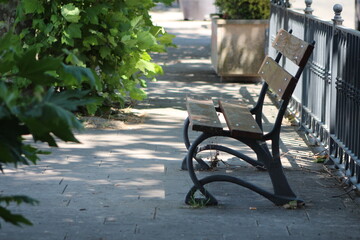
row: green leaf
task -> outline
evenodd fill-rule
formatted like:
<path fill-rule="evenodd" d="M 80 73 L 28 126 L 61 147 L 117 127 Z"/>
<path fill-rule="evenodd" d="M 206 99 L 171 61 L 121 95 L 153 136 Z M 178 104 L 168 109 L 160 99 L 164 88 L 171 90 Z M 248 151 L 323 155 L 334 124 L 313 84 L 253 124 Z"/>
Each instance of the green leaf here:
<path fill-rule="evenodd" d="M 104 99 L 99 97 L 96 98 L 92 98 L 96 100 L 95 101 L 86 105 L 86 108 L 88 112 L 90 115 L 94 115 L 99 107 L 103 102 Z"/>
<path fill-rule="evenodd" d="M 25 155 L 24 156 L 23 145 L 21 135 L 23 135 L 23 130 L 24 126 L 19 125 L 17 119 L 11 118 L 7 120 L 1 119 L 0 122 L 4 129 L 0 130 L 0 153 L 1 151 L 0 161 L 1 163 L 12 164 L 16 167 L 20 163 L 24 164 L 29 165 L 29 162 Z M 39 159 L 35 159 L 35 161 L 37 160 Z"/>
<path fill-rule="evenodd" d="M 57 28 L 61 25 L 61 19 L 63 19 L 59 16 L 54 14 L 52 14 L 50 18 L 50 19 L 56 29 Z"/>
<path fill-rule="evenodd" d="M 46 102 L 43 107 L 44 113 L 42 119 L 45 124 L 44 120 L 47 119 L 46 122 L 47 128 L 49 128 L 52 133 L 59 138 L 64 141 L 69 141 L 79 143 L 79 142 L 75 137 L 72 132 L 72 128 L 78 129 L 78 130 L 82 129 L 82 126 L 78 119 L 70 112 L 64 108 L 51 102 Z"/>
<path fill-rule="evenodd" d="M 64 34 L 69 38 L 82 38 L 82 35 L 81 28 L 83 24 L 72 23 L 64 30 Z"/>
<path fill-rule="evenodd" d="M 64 80 L 65 84 L 70 86 L 73 85 L 79 85 L 83 82 L 87 82 L 91 85 L 90 86 L 96 88 L 94 89 L 100 90 L 101 88 L 101 84 L 99 79 L 96 73 L 94 73 L 91 69 L 87 68 L 80 67 L 68 65 L 63 64 L 63 69 L 59 71 L 60 77 Z"/>
<path fill-rule="evenodd" d="M 101 58 L 105 58 L 104 59 L 111 54 L 111 49 L 107 47 L 103 46 L 102 46 L 99 51 L 100 53 Z"/>
<path fill-rule="evenodd" d="M 147 95 L 143 89 L 140 89 L 135 87 L 130 90 L 130 97 L 135 100 L 139 100 L 140 101 L 146 98 L 147 96 Z"/>
<path fill-rule="evenodd" d="M 95 101 L 86 97 L 87 91 L 71 91 L 69 90 L 57 93 L 50 89 L 44 97 L 42 102 L 31 107 L 20 116 L 22 120 L 28 127 L 35 141 L 47 142 L 51 146 L 57 146 L 56 141 L 52 135 L 53 135 L 64 141 L 79 142 L 75 137 L 72 131 L 74 129 L 80 130 L 84 128 L 81 123 L 71 111 L 76 110 L 78 106 L 83 106 L 92 102 Z"/>
<path fill-rule="evenodd" d="M 66 63 L 71 64 L 82 67 L 86 67 L 86 64 L 78 58 L 78 56 L 76 55 L 78 51 L 76 49 L 71 51 L 67 50 L 68 49 L 63 49 L 63 52 L 68 55 L 65 60 Z"/>
<path fill-rule="evenodd" d="M 156 38 L 149 32 L 148 32 L 143 31 L 138 33 L 138 42 L 139 48 L 144 49 L 148 49 L 152 47 L 152 46 L 157 44 Z"/>
<path fill-rule="evenodd" d="M 69 46 L 73 47 L 75 42 L 74 41 L 73 39 L 68 36 L 70 35 L 65 34 L 65 31 L 64 33 L 61 37 L 61 43 L 66 45 Z"/>
<path fill-rule="evenodd" d="M 80 9 L 74 6 L 74 4 L 70 3 L 61 7 L 61 14 L 66 20 L 67 21 L 73 23 L 78 23 L 81 17 L 80 14 Z"/>
<path fill-rule="evenodd" d="M 114 37 L 109 35 L 107 39 L 108 39 L 108 41 L 112 46 L 113 47 L 117 47 L 117 44 Z"/>
<path fill-rule="evenodd" d="M 110 33 L 113 37 L 114 36 L 118 35 L 119 31 L 119 30 L 115 28 L 111 28 L 113 29 L 110 29 Z"/>
<path fill-rule="evenodd" d="M 44 24 L 44 19 L 33 19 L 33 26 L 37 28 L 38 30 L 43 31 L 45 32 L 46 26 L 45 22 Z"/>
<path fill-rule="evenodd" d="M 38 13 L 42 13 L 44 12 L 44 8 L 41 0 L 22 0 L 21 2 L 23 9 L 25 13 L 25 14 Z"/>
<path fill-rule="evenodd" d="M 33 224 L 27 219 L 21 215 L 12 213 L 4 207 L 0 206 L 0 217 L 5 221 L 17 226 L 21 226 L 21 224 L 29 225 Z M 6 206 L 10 206 L 8 205 L 13 202 L 17 204 L 18 205 L 22 203 L 30 204 L 31 205 L 35 205 L 39 203 L 38 201 L 29 197 L 21 195 L 18 195 L 14 196 L 0 196 L 0 202 L 5 202 Z M 0 227 L 1 229 L 1 224 Z"/>
<path fill-rule="evenodd" d="M 107 14 L 108 16 L 109 7 L 107 4 L 97 3 L 99 4 L 95 4 L 90 7 L 85 9 L 85 13 L 84 15 L 89 23 L 93 24 L 98 25 L 100 21 L 99 20 L 99 16 L 102 14 L 106 16 Z"/>
<path fill-rule="evenodd" d="M 23 55 L 17 57 L 17 63 L 19 70 L 18 75 L 22 77 L 27 78 L 31 80 L 35 83 L 43 84 L 46 85 L 50 85 L 54 79 L 54 78 L 45 72 L 49 71 L 53 71 L 58 69 L 61 65 L 61 60 L 56 58 L 50 57 L 45 57 L 41 59 L 37 60 L 36 57 L 37 53 L 36 49 L 31 49 Z"/>
<path fill-rule="evenodd" d="M 136 65 L 136 69 L 137 68 L 144 73 L 148 72 L 146 71 L 154 72 L 156 71 L 155 64 L 142 59 L 140 59 Z"/>
<path fill-rule="evenodd" d="M 12 50 L 16 52 L 21 48 L 20 41 L 19 37 L 15 35 L 10 31 L 5 34 L 5 35 L 0 38 L 0 52 Z"/>
<path fill-rule="evenodd" d="M 173 40 L 176 36 L 172 34 L 166 33 L 156 38 L 158 42 L 159 41 L 162 44 L 167 45 L 176 46 L 172 44 Z"/>
<path fill-rule="evenodd" d="M 131 25 L 134 29 L 135 28 L 140 24 L 143 19 L 143 17 L 142 16 L 139 16 L 135 17 L 135 18 L 131 20 Z"/>
<path fill-rule="evenodd" d="M 31 227 L 32 223 L 30 221 L 21 215 L 19 214 L 14 214 L 10 211 L 5 208 L 0 206 L 0 217 L 6 222 L 8 222 L 16 226 L 21 226 L 21 224 L 30 225 Z M 0 226 L 1 228 L 1 224 Z"/>
<path fill-rule="evenodd" d="M 85 15 L 89 22 L 92 24 L 98 25 L 99 23 L 98 15 L 99 13 L 96 8 L 91 7 L 85 10 L 86 14 Z"/>
<path fill-rule="evenodd" d="M 92 46 L 98 45 L 98 40 L 96 36 L 88 36 L 84 38 L 83 43 L 85 47 L 90 48 Z"/>

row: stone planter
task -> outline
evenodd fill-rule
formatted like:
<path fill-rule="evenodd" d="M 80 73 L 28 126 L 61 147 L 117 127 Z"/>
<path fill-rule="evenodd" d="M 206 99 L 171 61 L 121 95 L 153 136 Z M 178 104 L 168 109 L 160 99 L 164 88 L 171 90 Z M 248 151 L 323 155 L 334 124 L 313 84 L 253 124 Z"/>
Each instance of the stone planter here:
<path fill-rule="evenodd" d="M 180 0 L 179 2 L 181 10 L 182 10 L 184 17 L 185 20 L 203 20 L 210 19 L 210 14 L 216 12 L 216 8 L 214 4 L 215 0 Z"/>
<path fill-rule="evenodd" d="M 226 80 L 231 80 L 233 79 L 247 81 L 255 81 L 260 78 L 257 73 L 264 58 L 267 38 L 266 37 L 266 30 L 269 25 L 269 20 L 227 20 L 221 19 L 217 16 L 212 17 L 212 18 L 212 31 L 211 62 L 217 74 Z"/>

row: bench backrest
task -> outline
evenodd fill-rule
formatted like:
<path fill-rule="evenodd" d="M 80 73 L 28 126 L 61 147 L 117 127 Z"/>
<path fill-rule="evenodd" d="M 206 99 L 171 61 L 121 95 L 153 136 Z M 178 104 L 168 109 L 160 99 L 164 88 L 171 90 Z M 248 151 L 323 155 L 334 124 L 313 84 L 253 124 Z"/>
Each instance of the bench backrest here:
<path fill-rule="evenodd" d="M 302 40 L 282 29 L 278 33 L 272 45 L 279 53 L 299 66 L 297 73 L 294 76 L 281 67 L 277 62 L 270 57 L 266 57 L 263 63 L 260 68 L 259 73 L 272 90 L 283 100 L 290 98 L 295 87 L 312 52 L 314 47 L 314 43 L 310 44 Z"/>
<path fill-rule="evenodd" d="M 293 35 L 283 29 L 280 29 L 272 45 L 275 49 L 281 53 L 287 58 L 293 62 L 300 67 L 305 67 L 306 64 L 312 52 L 314 47 L 314 43 L 310 44 L 305 41 L 300 39 Z"/>
<path fill-rule="evenodd" d="M 314 49 L 315 42 L 310 44 L 302 40 L 283 29 L 280 29 L 272 45 L 278 52 L 278 54 L 275 60 L 268 56 L 264 60 L 260 68 L 259 73 L 264 80 L 265 81 L 256 105 L 251 111 L 255 114 L 256 120 L 262 130 L 262 108 L 265 95 L 268 88 L 270 87 L 273 91 L 281 100 L 278 114 L 272 131 L 268 134 L 269 136 L 274 132 L 280 130 L 281 123 L 292 94 L 301 75 Z M 285 57 L 295 63 L 298 67 L 297 72 L 293 75 L 288 72 L 278 64 L 281 57 Z"/>

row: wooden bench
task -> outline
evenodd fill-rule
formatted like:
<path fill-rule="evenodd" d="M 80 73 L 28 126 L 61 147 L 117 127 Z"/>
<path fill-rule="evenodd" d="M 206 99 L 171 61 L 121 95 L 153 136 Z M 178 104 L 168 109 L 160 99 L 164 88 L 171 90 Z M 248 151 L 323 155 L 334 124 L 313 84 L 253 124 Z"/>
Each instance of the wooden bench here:
<path fill-rule="evenodd" d="M 312 53 L 315 42 L 310 44 L 298 38 L 285 30 L 280 29 L 273 43 L 273 47 L 279 52 L 275 60 L 267 56 L 262 63 L 259 73 L 264 80 L 262 88 L 256 104 L 250 111 L 247 106 L 230 100 L 196 99 L 188 97 L 187 102 L 188 117 L 184 124 L 184 141 L 188 151 L 187 155 L 182 164 L 182 169 L 187 169 L 194 184 L 187 195 L 185 201 L 188 205 L 195 200 L 207 205 L 214 205 L 218 203 L 215 197 L 204 188 L 206 184 L 217 181 L 231 182 L 252 190 L 265 197 L 277 205 L 283 205 L 295 200 L 302 205 L 302 200 L 298 199 L 291 189 L 283 172 L 280 156 L 279 146 L 281 123 L 292 94 L 307 62 Z M 208 164 L 198 156 L 199 152 L 212 149 L 229 153 L 241 159 L 258 168 L 266 169 L 270 176 L 274 192 L 270 192 L 239 178 L 227 175 L 213 175 L 200 179 L 195 175 L 194 160 L 204 169 L 210 168 Z M 279 98 L 279 107 L 275 122 L 271 130 L 265 133 L 262 124 L 264 98 L 269 87 Z M 206 139 L 217 136 L 233 138 L 247 145 L 255 152 L 257 159 L 252 158 L 236 150 L 217 144 L 209 144 L 199 147 Z M 295 63 L 298 67 L 297 71 L 293 76 L 278 64 L 281 57 L 285 57 Z M 193 131 L 200 131 L 201 135 L 191 144 L 188 135 L 189 125 Z M 217 114 L 222 114 L 226 121 L 227 128 L 224 128 Z M 193 197 L 196 191 L 200 191 L 204 198 L 198 199 Z M 271 152 L 268 146 L 268 141 L 271 142 Z"/>

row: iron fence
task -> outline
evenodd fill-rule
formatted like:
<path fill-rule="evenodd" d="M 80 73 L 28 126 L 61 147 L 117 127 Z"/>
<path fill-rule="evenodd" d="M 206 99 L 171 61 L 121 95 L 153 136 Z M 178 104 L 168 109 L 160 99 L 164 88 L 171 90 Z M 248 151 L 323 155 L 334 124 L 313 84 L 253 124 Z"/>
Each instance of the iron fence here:
<path fill-rule="evenodd" d="M 272 0 L 271 5 L 271 13 L 269 35 L 270 44 L 279 28 L 292 29 L 295 35 L 303 38 L 309 42 L 316 40 L 316 46 L 311 60 L 304 72 L 303 77 L 294 93 L 290 110 L 298 119 L 302 128 L 328 150 L 330 161 L 355 187 L 360 188 L 360 59 L 360 32 L 342 26 L 341 13 L 342 9 L 341 5 L 334 5 L 335 17 L 330 21 L 321 20 L 312 15 L 311 0 L 305 0 L 306 6 L 303 13 L 287 8 L 288 1 L 282 0 Z M 281 63 L 287 68 L 294 68 L 289 61 Z M 274 50 L 270 50 L 269 55 L 276 56 Z"/>

